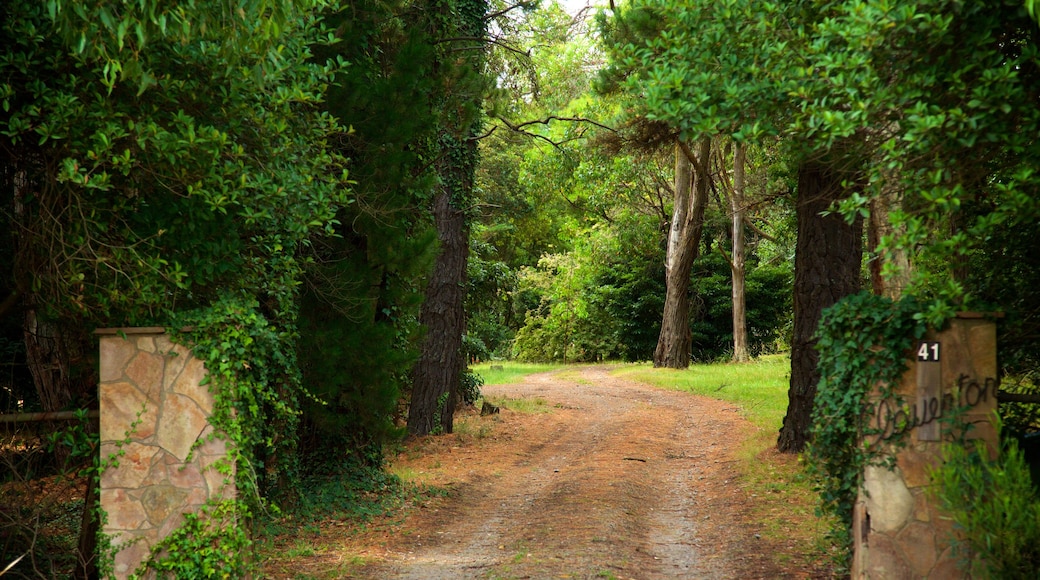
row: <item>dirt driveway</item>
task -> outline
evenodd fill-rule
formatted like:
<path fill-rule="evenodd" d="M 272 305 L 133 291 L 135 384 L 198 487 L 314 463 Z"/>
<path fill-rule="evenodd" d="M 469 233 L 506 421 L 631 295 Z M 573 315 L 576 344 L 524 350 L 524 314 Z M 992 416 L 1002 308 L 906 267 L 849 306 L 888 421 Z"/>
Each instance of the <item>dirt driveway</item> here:
<path fill-rule="evenodd" d="M 350 573 L 365 579 L 609 578 L 658 579 L 673 578 L 728 579 L 801 577 L 805 574 L 778 569 L 769 554 L 775 549 L 760 538 L 746 512 L 749 500 L 736 482 L 732 453 L 751 428 L 729 403 L 659 389 L 614 378 L 602 366 L 535 375 L 518 384 L 483 387 L 486 398 L 506 402 L 500 415 L 463 417 L 458 425 L 471 435 L 464 446 L 454 435 L 415 440 L 392 463 L 396 469 L 450 490 L 446 496 L 426 502 L 359 550 L 367 565 Z M 508 409 L 510 399 L 535 399 L 552 412 L 522 413 Z"/>

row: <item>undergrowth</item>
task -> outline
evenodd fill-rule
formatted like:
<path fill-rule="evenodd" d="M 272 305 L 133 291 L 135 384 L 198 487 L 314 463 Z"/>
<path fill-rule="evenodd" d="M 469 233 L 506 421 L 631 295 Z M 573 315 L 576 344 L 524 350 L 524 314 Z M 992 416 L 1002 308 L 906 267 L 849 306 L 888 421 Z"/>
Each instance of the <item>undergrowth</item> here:
<path fill-rule="evenodd" d="M 958 534 L 956 549 L 963 568 L 972 578 L 1011 580 L 1035 578 L 1040 566 L 1040 501 L 1024 456 L 1014 437 L 1006 437 L 998 458 L 992 459 L 962 441 L 943 445 L 943 461 L 930 473 L 936 485 L 931 488 L 934 496 L 955 524 Z"/>
<path fill-rule="evenodd" d="M 324 553 L 341 549 L 339 534 L 349 537 L 360 532 L 383 518 L 403 518 L 402 509 L 409 505 L 422 504 L 430 498 L 446 495 L 447 490 L 408 481 L 385 469 L 381 462 L 354 458 L 335 461 L 323 461 L 301 478 L 299 495 L 296 504 L 278 514 L 266 514 L 256 522 L 257 554 L 267 573 L 280 577 L 280 572 L 288 572 L 294 577 L 306 577 L 306 559 L 319 556 Z M 336 568 L 334 577 L 350 576 L 353 569 L 365 565 L 364 558 L 356 557 Z"/>

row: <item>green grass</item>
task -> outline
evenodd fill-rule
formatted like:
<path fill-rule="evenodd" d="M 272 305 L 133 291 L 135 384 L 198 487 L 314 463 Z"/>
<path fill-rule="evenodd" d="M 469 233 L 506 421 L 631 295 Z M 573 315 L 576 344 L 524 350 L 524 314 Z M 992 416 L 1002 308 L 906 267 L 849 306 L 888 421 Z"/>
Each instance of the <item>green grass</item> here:
<path fill-rule="evenodd" d="M 544 399 L 540 397 L 523 398 L 501 397 L 493 397 L 487 399 L 490 403 L 516 412 L 529 414 L 546 413 L 551 412 L 554 408 Z"/>
<path fill-rule="evenodd" d="M 625 366 L 613 372 L 614 376 L 646 383 L 659 387 L 684 391 L 736 403 L 747 418 L 759 428 L 776 431 L 780 426 L 788 406 L 788 379 L 790 364 L 788 354 L 764 356 L 746 364 L 693 364 L 687 370 L 656 369 L 647 364 Z"/>
<path fill-rule="evenodd" d="M 564 368 L 564 365 L 558 364 L 523 363 L 505 361 L 484 363 L 471 366 L 474 371 L 483 378 L 484 384 L 489 385 L 507 384 L 519 382 L 529 375 Z"/>

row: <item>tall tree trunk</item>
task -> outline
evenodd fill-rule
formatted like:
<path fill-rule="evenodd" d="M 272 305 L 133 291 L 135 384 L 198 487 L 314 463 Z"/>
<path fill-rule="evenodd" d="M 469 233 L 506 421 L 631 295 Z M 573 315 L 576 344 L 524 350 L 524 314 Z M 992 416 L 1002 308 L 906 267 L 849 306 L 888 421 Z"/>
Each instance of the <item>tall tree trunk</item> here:
<path fill-rule="evenodd" d="M 777 446 L 780 452 L 799 453 L 808 441 L 815 394 L 820 377 L 814 336 L 820 321 L 822 310 L 847 295 L 859 291 L 860 283 L 862 221 L 858 219 L 850 225 L 837 213 L 823 214 L 835 202 L 844 197 L 842 182 L 846 175 L 819 161 L 807 161 L 800 166 L 798 175 L 797 230 L 794 289 L 794 327 L 791 349 L 791 371 L 788 409 L 780 431 Z"/>
<path fill-rule="evenodd" d="M 748 346 L 746 319 L 744 222 L 745 218 L 745 163 L 746 151 L 743 144 L 737 143 L 735 147 L 733 191 L 730 200 L 732 218 L 732 257 L 730 262 L 732 277 L 732 304 L 734 349 L 733 362 L 747 362 L 750 358 Z"/>
<path fill-rule="evenodd" d="M 468 229 L 463 212 L 452 205 L 453 192 L 450 187 L 442 186 L 434 201 L 434 216 L 440 244 L 440 249 L 427 288 L 420 315 L 420 323 L 426 331 L 422 345 L 420 357 L 413 370 L 413 383 L 407 423 L 409 433 L 419 435 L 439 431 L 452 433 L 456 392 L 463 366 L 462 340 L 465 324 L 463 305 L 465 293 L 465 276 L 468 257 Z"/>
<path fill-rule="evenodd" d="M 407 424 L 409 434 L 422 435 L 437 431 L 448 433 L 453 431 L 453 417 L 461 375 L 465 364 L 462 342 L 465 326 L 464 300 L 466 291 L 466 271 L 469 248 L 469 227 L 464 209 L 472 198 L 478 155 L 476 136 L 481 128 L 480 105 L 485 93 L 483 70 L 484 48 L 457 53 L 445 43 L 438 63 L 443 79 L 443 92 L 437 105 L 444 114 L 435 149 L 438 184 L 433 204 L 433 214 L 440 246 L 420 313 L 420 322 L 425 331 L 420 357 L 412 371 L 412 391 Z M 486 14 L 488 7 L 486 0 L 428 0 L 435 42 L 456 36 L 481 39 L 487 34 Z"/>
<path fill-rule="evenodd" d="M 677 142 L 673 215 L 669 235 L 666 259 L 666 295 L 660 334 L 654 357 L 654 367 L 685 368 L 689 367 L 692 338 L 689 327 L 690 295 L 690 277 L 693 263 L 698 256 L 705 208 L 707 203 L 710 176 L 708 170 L 711 140 L 703 139 L 698 144 L 698 151 L 694 154 L 682 142 Z"/>

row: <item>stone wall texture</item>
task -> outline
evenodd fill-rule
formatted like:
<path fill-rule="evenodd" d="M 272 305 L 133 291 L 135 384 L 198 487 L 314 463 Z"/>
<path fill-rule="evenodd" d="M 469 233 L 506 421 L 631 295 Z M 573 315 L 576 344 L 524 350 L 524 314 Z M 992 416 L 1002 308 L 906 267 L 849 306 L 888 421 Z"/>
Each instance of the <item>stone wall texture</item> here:
<path fill-rule="evenodd" d="M 206 375 L 204 364 L 187 349 L 171 342 L 162 328 L 100 329 L 100 432 L 102 461 L 121 450 L 125 452 L 118 460 L 118 465 L 103 471 L 100 484 L 100 501 L 108 519 L 104 529 L 116 550 L 114 569 L 116 578 L 126 578 L 146 560 L 153 546 L 183 522 L 183 514 L 197 511 L 207 500 L 234 497 L 233 479 L 219 472 L 214 466 L 226 458 L 226 441 L 216 436 L 208 420 L 214 406 L 214 399 L 207 387 L 200 384 Z"/>
<path fill-rule="evenodd" d="M 897 468 L 871 467 L 865 471 L 865 487 L 854 510 L 853 532 L 854 548 L 852 578 L 896 580 L 909 579 L 955 579 L 969 577 L 960 570 L 952 549 L 955 531 L 951 522 L 937 508 L 926 490 L 930 484 L 929 469 L 940 462 L 941 439 L 949 437 L 940 421 L 926 421 L 935 414 L 917 382 L 923 375 L 920 362 L 912 361 L 898 390 L 911 406 L 908 415 L 928 424 L 915 426 L 906 435 L 906 447 L 894 451 Z M 942 353 L 935 376 L 943 394 L 971 407 L 965 419 L 972 425 L 968 437 L 984 441 L 994 455 L 997 449 L 997 436 L 991 420 L 996 407 L 996 382 L 998 370 L 996 356 L 996 324 L 979 316 L 966 315 L 953 320 L 947 330 L 929 333 L 925 340 L 940 342 Z M 936 428 L 937 437 L 927 434 Z"/>

